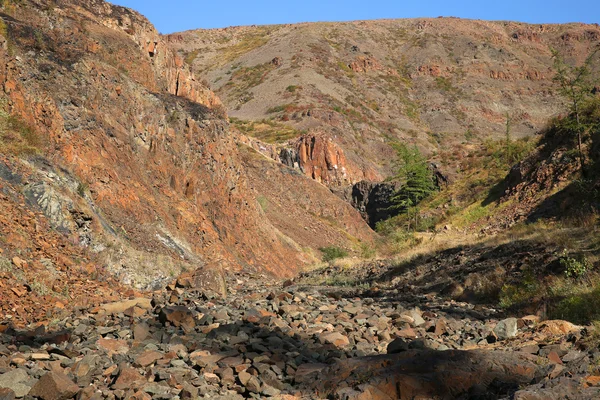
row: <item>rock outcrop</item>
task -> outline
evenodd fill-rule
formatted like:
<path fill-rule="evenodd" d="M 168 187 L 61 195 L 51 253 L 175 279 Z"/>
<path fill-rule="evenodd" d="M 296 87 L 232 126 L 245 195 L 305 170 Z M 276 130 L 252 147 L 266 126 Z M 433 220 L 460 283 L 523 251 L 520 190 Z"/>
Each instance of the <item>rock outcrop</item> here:
<path fill-rule="evenodd" d="M 399 212 L 393 209 L 394 204 L 391 199 L 401 185 L 390 182 L 379 182 L 361 181 L 353 185 L 340 190 L 332 191 L 349 203 L 360 212 L 363 217 L 372 228 L 376 227 L 377 222 L 387 219 L 395 215 Z"/>
<path fill-rule="evenodd" d="M 299 168 L 304 174 L 321 183 L 337 186 L 352 183 L 352 179 L 356 176 L 350 172 L 354 169 L 347 160 L 342 149 L 330 138 L 325 135 L 315 134 L 309 134 L 301 137 L 292 144 L 291 148 L 285 148 L 280 151 L 280 159 L 283 164 L 295 168 Z"/>

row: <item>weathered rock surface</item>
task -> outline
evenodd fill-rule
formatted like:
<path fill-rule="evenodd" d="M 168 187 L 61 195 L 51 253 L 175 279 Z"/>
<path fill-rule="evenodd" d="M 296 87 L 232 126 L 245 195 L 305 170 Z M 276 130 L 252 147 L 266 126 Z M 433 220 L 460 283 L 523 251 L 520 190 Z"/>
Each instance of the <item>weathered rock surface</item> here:
<path fill-rule="evenodd" d="M 363 217 L 372 228 L 376 227 L 377 222 L 387 219 L 398 214 L 392 207 L 394 204 L 391 199 L 399 188 L 399 185 L 395 183 L 379 182 L 361 181 L 343 189 L 332 190 L 332 191 L 349 203 L 360 212 Z"/>

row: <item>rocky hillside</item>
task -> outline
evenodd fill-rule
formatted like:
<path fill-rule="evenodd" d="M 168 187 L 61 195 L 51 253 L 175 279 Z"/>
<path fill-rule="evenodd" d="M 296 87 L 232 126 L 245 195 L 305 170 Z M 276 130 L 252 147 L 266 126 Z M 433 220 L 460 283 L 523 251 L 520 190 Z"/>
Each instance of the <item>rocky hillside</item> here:
<path fill-rule="evenodd" d="M 596 25 L 573 24 L 561 25 L 532 25 L 510 22 L 494 22 L 438 18 L 434 19 L 392 20 L 244 27 L 190 31 L 169 35 L 165 39 L 218 94 L 228 109 L 235 125 L 246 134 L 278 146 L 277 157 L 292 166 L 296 164 L 308 175 L 331 186 L 345 185 L 365 179 L 376 180 L 389 176 L 393 153 L 388 145 L 391 140 L 415 143 L 435 161 L 440 150 L 447 150 L 458 144 L 503 137 L 508 113 L 513 137 L 530 136 L 543 127 L 549 117 L 563 110 L 562 100 L 556 95 L 550 47 L 560 50 L 571 61 L 581 61 L 600 39 L 600 28 Z M 440 157 L 439 162 L 449 170 L 457 169 L 456 160 Z"/>
<path fill-rule="evenodd" d="M 300 177 L 302 183 L 289 186 L 287 196 L 307 196 L 302 204 L 285 200 L 285 207 L 292 212 L 311 212 L 314 218 L 310 238 L 285 230 L 289 227 L 271 218 L 261 206 L 261 176 L 248 174 L 219 98 L 196 78 L 180 56 L 170 50 L 152 25 L 137 12 L 96 0 L 48 1 L 3 1 L 0 13 L 0 201 L 3 212 L 0 230 L 0 271 L 7 288 L 16 287 L 19 293 L 1 297 L 2 306 L 12 313 L 18 312 L 20 297 L 49 296 L 57 301 L 70 299 L 59 285 L 53 286 L 55 270 L 73 278 L 114 277 L 122 283 L 141 289 L 160 288 L 184 271 L 196 271 L 196 283 L 222 287 L 222 274 L 243 270 L 263 271 L 287 277 L 318 257 L 318 247 L 334 245 L 353 250 L 361 241 L 372 242 L 373 233 L 356 211 L 308 178 Z M 275 204 L 283 193 L 274 193 L 268 200 Z M 36 267 L 36 275 L 26 267 Z"/>
<path fill-rule="evenodd" d="M 226 29 L 161 37 L 147 20 L 136 12 L 98 0 L 5 0 L 0 2 L 0 400 L 134 400 L 272 398 L 282 400 L 321 399 L 596 399 L 600 391 L 600 280 L 596 214 L 599 183 L 598 104 L 581 110 L 588 175 L 576 180 L 571 116 L 552 120 L 537 148 L 513 168 L 499 190 L 486 192 L 509 170 L 508 150 L 526 154 L 534 142 L 479 143 L 480 151 L 462 159 L 468 174 L 424 202 L 422 212 L 464 221 L 434 234 L 409 232 L 389 221 L 389 237 L 376 236 L 366 223 L 387 218 L 393 183 L 346 185 L 360 179 L 381 180 L 389 171 L 391 140 L 412 141 L 451 165 L 457 144 L 465 151 L 479 147 L 470 141 L 501 134 L 509 110 L 515 135 L 528 135 L 561 106 L 550 86 L 548 43 L 577 58 L 598 40 L 598 26 L 544 26 L 451 20 L 388 21 Z M 512 229 L 494 237 L 464 235 L 500 216 L 508 221 L 581 206 L 569 198 L 593 200 L 586 223 L 549 231 L 541 224 Z M 299 271 L 322 256 L 331 259 L 310 270 Z M 375 259 L 378 248 L 391 251 L 395 258 Z M 199 77 L 204 73 L 219 93 L 215 94 Z"/>

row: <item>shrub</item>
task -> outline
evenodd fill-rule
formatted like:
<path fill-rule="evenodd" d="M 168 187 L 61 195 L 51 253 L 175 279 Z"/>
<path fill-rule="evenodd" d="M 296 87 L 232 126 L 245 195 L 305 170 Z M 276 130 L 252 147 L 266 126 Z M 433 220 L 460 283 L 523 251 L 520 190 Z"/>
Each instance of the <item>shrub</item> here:
<path fill-rule="evenodd" d="M 287 92 L 293 93 L 300 89 L 302 89 L 302 87 L 297 85 L 289 85 L 286 89 Z"/>
<path fill-rule="evenodd" d="M 589 292 L 583 293 L 575 293 L 567 296 L 551 308 L 549 315 L 550 318 L 566 320 L 576 324 L 587 324 L 594 320 L 600 319 L 600 291 L 600 287 L 597 287 Z"/>
<path fill-rule="evenodd" d="M 329 262 L 339 258 L 347 257 L 348 253 L 345 249 L 339 247 L 333 246 L 329 246 L 327 247 L 322 247 L 318 249 L 323 253 L 322 261 L 325 262 Z"/>
<path fill-rule="evenodd" d="M 571 257 L 566 249 L 564 249 L 560 256 L 559 261 L 560 265 L 564 268 L 564 273 L 566 277 L 571 278 L 580 278 L 584 276 L 592 266 L 585 256 L 575 257 Z"/>
<path fill-rule="evenodd" d="M 376 250 L 370 244 L 366 243 L 361 243 L 360 248 L 361 257 L 367 259 L 373 258 L 376 254 Z"/>
<path fill-rule="evenodd" d="M 527 303 L 531 303 L 533 299 L 540 295 L 543 291 L 537 278 L 531 269 L 526 269 L 520 282 L 516 285 L 508 284 L 503 285 L 499 295 L 499 306 L 504 309 L 508 309 L 521 307 Z"/>

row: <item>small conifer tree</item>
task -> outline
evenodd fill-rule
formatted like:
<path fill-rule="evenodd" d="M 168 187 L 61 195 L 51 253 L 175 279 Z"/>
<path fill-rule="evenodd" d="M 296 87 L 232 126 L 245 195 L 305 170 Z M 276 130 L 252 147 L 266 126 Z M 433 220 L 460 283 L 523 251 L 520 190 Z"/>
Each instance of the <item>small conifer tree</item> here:
<path fill-rule="evenodd" d="M 404 144 L 396 144 L 394 147 L 397 153 L 396 171 L 391 180 L 399 182 L 401 186 L 391 199 L 395 207 L 408 214 L 409 218 L 408 229 L 410 230 L 411 221 L 414 221 L 412 229 L 416 230 L 419 215 L 418 204 L 422 200 L 435 190 L 435 185 L 432 172 L 426 159 L 420 152 L 416 146 L 410 148 Z"/>
<path fill-rule="evenodd" d="M 558 86 L 559 93 L 569 101 L 569 109 L 575 118 L 575 125 L 572 130 L 575 131 L 577 139 L 579 164 L 581 172 L 585 175 L 585 158 L 582 147 L 584 133 L 587 129 L 581 120 L 581 112 L 584 104 L 592 95 L 594 87 L 599 78 L 592 73 L 591 65 L 596 54 L 600 52 L 600 46 L 597 46 L 588 56 L 581 66 L 572 66 L 566 63 L 563 57 L 557 50 L 551 49 L 554 62 L 555 76 L 554 81 Z"/>

